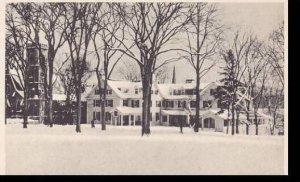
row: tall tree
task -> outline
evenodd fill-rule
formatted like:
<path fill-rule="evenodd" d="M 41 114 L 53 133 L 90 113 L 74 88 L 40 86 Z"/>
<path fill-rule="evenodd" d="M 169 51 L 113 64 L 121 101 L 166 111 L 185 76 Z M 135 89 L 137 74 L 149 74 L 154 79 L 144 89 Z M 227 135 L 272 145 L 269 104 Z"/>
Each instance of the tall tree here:
<path fill-rule="evenodd" d="M 33 43 L 35 34 L 36 27 L 34 22 L 35 15 L 33 10 L 35 5 L 30 3 L 26 4 L 16 4 L 12 3 L 7 5 L 6 10 L 6 55 L 6 60 L 7 60 L 6 64 L 8 64 L 11 69 L 15 71 L 18 77 L 20 85 L 24 92 L 23 118 L 23 128 L 27 128 L 28 120 L 28 82 L 27 77 L 29 65 L 27 57 L 27 45 Z M 22 16 L 18 13 L 17 13 L 21 8 L 27 13 Z"/>
<path fill-rule="evenodd" d="M 48 71 L 46 77 L 49 80 L 45 80 L 46 87 L 45 91 L 47 92 L 46 95 L 46 108 L 47 124 L 48 122 L 51 128 L 53 125 L 53 79 L 54 61 L 58 51 L 63 45 L 66 40 L 64 37 L 65 25 L 64 8 L 63 4 L 59 3 L 43 3 L 40 7 L 40 27 L 41 31 L 45 34 L 45 39 L 47 43 L 48 48 L 47 57 L 47 63 Z"/>
<path fill-rule="evenodd" d="M 220 53 L 222 54 L 225 65 L 222 67 L 223 71 L 221 74 L 225 77 L 221 80 L 224 84 L 229 96 L 228 102 L 230 103 L 231 116 L 232 136 L 235 132 L 235 128 L 238 132 L 238 126 L 236 126 L 236 118 L 235 118 L 237 107 L 240 107 L 239 102 L 245 97 L 247 90 L 245 83 L 242 83 L 246 71 L 250 63 L 248 59 L 252 53 L 251 54 L 251 50 L 255 42 L 253 37 L 244 34 L 241 36 L 239 32 L 236 32 L 234 36 L 233 41 L 231 48 L 230 47 L 228 51 Z M 239 96 L 242 95 L 242 97 Z"/>
<path fill-rule="evenodd" d="M 223 32 L 223 25 L 220 25 L 219 21 L 217 17 L 217 8 L 215 4 L 201 3 L 194 3 L 190 5 L 190 9 L 187 15 L 190 19 L 190 23 L 186 27 L 186 31 L 188 43 L 187 48 L 188 48 L 187 52 L 189 52 L 188 56 L 185 56 L 186 60 L 191 64 L 196 74 L 196 110 L 194 130 L 196 132 L 198 132 L 200 124 L 200 90 L 201 78 L 207 74 L 216 64 L 218 59 L 214 58 L 214 55 L 218 54 L 217 50 L 219 45 L 221 41 L 221 36 Z"/>
<path fill-rule="evenodd" d="M 64 31 L 64 35 L 67 41 L 66 41 L 69 49 L 71 61 L 72 74 L 74 75 L 74 81 L 76 100 L 76 109 L 77 113 L 76 120 L 76 132 L 81 132 L 80 124 L 81 120 L 81 93 L 83 92 L 82 85 L 82 80 L 84 73 L 85 68 L 87 64 L 87 55 L 89 46 L 92 36 L 92 32 L 96 25 L 96 14 L 99 10 L 101 6 L 101 3 L 69 3 L 64 6 L 65 17 L 67 26 L 66 31 Z"/>
<path fill-rule="evenodd" d="M 116 49 L 125 54 L 137 62 L 140 68 L 143 91 L 142 127 L 142 136 L 145 134 L 150 135 L 150 111 L 152 80 L 153 73 L 162 66 L 176 60 L 176 58 L 166 59 L 161 63 L 159 63 L 159 58 L 162 54 L 175 50 L 166 46 L 183 27 L 187 23 L 188 18 L 184 18 L 182 15 L 183 7 L 183 3 L 135 3 L 129 4 L 123 3 L 125 4 L 117 4 L 117 9 L 122 21 L 126 26 L 126 30 L 128 31 L 128 35 L 133 43 L 129 46 L 122 44 L 123 48 Z M 133 46 L 136 52 L 129 48 Z"/>
<path fill-rule="evenodd" d="M 279 26 L 279 28 L 273 31 L 270 36 L 270 42 L 267 48 L 267 51 L 266 51 L 268 59 L 267 59 L 272 66 L 274 70 L 278 76 L 279 80 L 283 87 L 284 87 L 284 22 L 282 22 Z"/>
<path fill-rule="evenodd" d="M 92 39 L 96 56 L 97 63 L 95 71 L 97 76 L 99 91 L 101 106 L 101 129 L 104 130 L 106 129 L 105 121 L 106 119 L 105 106 L 106 108 L 107 82 L 111 76 L 115 67 L 122 57 L 123 57 L 124 53 L 119 54 L 118 55 L 119 51 L 110 49 L 112 47 L 119 48 L 124 40 L 124 27 L 120 20 L 115 9 L 113 9 L 113 4 L 105 3 L 100 10 L 96 13 L 97 17 L 96 18 L 97 26 L 92 37 Z M 116 39 L 116 35 L 119 35 L 119 39 Z"/>

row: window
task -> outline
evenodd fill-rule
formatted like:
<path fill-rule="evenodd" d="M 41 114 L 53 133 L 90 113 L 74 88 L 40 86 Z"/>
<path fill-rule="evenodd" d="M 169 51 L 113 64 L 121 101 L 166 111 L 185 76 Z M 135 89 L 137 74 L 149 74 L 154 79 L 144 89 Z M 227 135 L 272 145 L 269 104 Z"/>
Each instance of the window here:
<path fill-rule="evenodd" d="M 112 89 L 108 89 L 107 92 L 108 95 L 111 95 L 112 93 Z"/>
<path fill-rule="evenodd" d="M 113 100 L 106 100 L 106 107 L 113 107 Z"/>
<path fill-rule="evenodd" d="M 158 112 L 156 114 L 156 121 L 160 120 L 160 116 Z"/>
<path fill-rule="evenodd" d="M 182 105 L 181 101 L 178 101 L 178 108 L 182 107 Z"/>
<path fill-rule="evenodd" d="M 151 94 L 153 94 L 153 90 L 151 90 Z"/>
<path fill-rule="evenodd" d="M 102 113 L 98 112 L 93 112 L 93 119 L 96 120 L 100 120 L 100 114 Z"/>
<path fill-rule="evenodd" d="M 203 101 L 203 108 L 211 108 L 212 104 L 212 101 L 210 100 L 206 101 Z"/>
<path fill-rule="evenodd" d="M 167 116 L 163 116 L 162 121 L 165 122 L 169 122 L 167 120 Z"/>
<path fill-rule="evenodd" d="M 127 89 L 126 87 L 123 91 L 123 93 L 128 93 L 129 91 L 128 87 Z"/>
<path fill-rule="evenodd" d="M 152 101 L 150 101 L 150 107 L 152 107 Z"/>
<path fill-rule="evenodd" d="M 210 89 L 210 95 L 214 95 L 215 91 L 214 89 Z"/>
<path fill-rule="evenodd" d="M 155 90 L 155 95 L 159 94 L 158 93 L 158 90 Z"/>
<path fill-rule="evenodd" d="M 100 94 L 100 90 L 98 89 L 95 90 L 95 95 L 99 95 Z"/>
<path fill-rule="evenodd" d="M 185 91 L 186 95 L 193 95 L 193 89 L 186 89 Z"/>
<path fill-rule="evenodd" d="M 106 112 L 105 115 L 105 119 L 106 121 L 111 120 L 111 114 L 108 112 Z"/>
<path fill-rule="evenodd" d="M 101 105 L 101 101 L 99 100 L 94 100 L 94 107 L 100 107 Z"/>
<path fill-rule="evenodd" d="M 190 107 L 192 108 L 196 108 L 196 104 L 197 106 L 196 101 L 190 101 Z"/>
<path fill-rule="evenodd" d="M 129 105 L 129 101 L 127 100 L 123 100 L 123 106 L 128 106 Z"/>
<path fill-rule="evenodd" d="M 135 107 L 133 108 L 138 107 L 139 107 L 139 100 L 132 100 L 132 107 Z"/>
<path fill-rule="evenodd" d="M 161 101 L 156 101 L 156 107 L 161 107 Z"/>
<path fill-rule="evenodd" d="M 215 122 L 213 118 L 208 118 L 204 119 L 204 128 L 215 128 Z"/>
<path fill-rule="evenodd" d="M 135 89 L 135 94 L 138 94 L 138 88 Z"/>
<path fill-rule="evenodd" d="M 174 101 L 169 101 L 169 107 L 173 108 L 174 106 Z"/>
<path fill-rule="evenodd" d="M 186 108 L 186 101 L 183 101 L 182 104 L 182 108 Z"/>

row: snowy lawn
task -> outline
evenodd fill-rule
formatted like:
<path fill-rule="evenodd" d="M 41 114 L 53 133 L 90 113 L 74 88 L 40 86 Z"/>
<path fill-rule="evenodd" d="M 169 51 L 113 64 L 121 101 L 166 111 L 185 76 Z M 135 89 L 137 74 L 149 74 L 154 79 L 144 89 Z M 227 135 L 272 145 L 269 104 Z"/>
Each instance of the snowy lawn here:
<path fill-rule="evenodd" d="M 75 133 L 75 126 L 54 126 L 52 129 L 44 125 L 29 125 L 27 129 L 23 129 L 21 124 L 10 124 L 6 126 L 6 174 L 13 174 L 87 174 L 197 174 L 202 175 L 233 174 L 284 174 L 284 138 L 280 136 L 229 136 L 223 133 L 219 133 L 206 131 L 195 133 L 189 128 L 184 128 L 184 134 L 179 134 L 179 128 L 173 127 L 151 126 L 152 134 L 148 137 L 141 137 L 140 126 L 107 126 L 107 131 L 101 131 L 100 126 L 96 124 L 96 128 L 91 128 L 90 125 L 82 125 L 82 133 Z"/>

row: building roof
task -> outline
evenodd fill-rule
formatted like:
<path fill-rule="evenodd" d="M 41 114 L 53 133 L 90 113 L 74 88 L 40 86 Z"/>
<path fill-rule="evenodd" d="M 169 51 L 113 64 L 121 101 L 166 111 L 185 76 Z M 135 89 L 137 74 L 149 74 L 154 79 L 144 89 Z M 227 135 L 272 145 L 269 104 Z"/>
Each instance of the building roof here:
<path fill-rule="evenodd" d="M 188 115 L 188 112 L 183 110 L 162 110 L 162 114 L 171 115 Z"/>
<path fill-rule="evenodd" d="M 116 110 L 122 114 L 142 114 L 142 109 L 141 107 L 137 108 L 127 107 L 121 107 L 117 106 L 116 109 Z"/>
<path fill-rule="evenodd" d="M 66 95 L 64 94 L 53 94 L 53 100 L 60 101 L 65 101 L 66 99 Z"/>
<path fill-rule="evenodd" d="M 195 97 L 195 95 L 191 96 L 185 95 L 172 95 L 169 93 L 176 89 L 178 90 L 195 89 L 196 87 L 196 83 L 183 83 L 179 84 L 156 84 L 156 86 L 161 96 L 165 99 L 188 99 L 192 97 Z M 204 93 L 207 88 L 215 82 L 207 83 L 202 82 L 200 85 L 199 90 L 200 88 L 200 95 Z"/>

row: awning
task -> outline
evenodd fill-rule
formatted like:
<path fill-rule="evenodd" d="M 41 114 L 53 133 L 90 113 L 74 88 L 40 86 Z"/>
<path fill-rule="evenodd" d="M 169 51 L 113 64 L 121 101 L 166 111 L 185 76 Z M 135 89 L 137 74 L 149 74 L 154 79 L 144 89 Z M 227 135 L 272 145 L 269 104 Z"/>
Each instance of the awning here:
<path fill-rule="evenodd" d="M 133 114 L 142 114 L 142 109 L 141 107 L 137 108 L 127 107 L 116 107 L 116 110 L 123 115 L 126 114 L 132 115 Z"/>
<path fill-rule="evenodd" d="M 162 110 L 162 114 L 169 115 L 188 115 L 188 112 L 187 111 L 179 110 Z"/>

